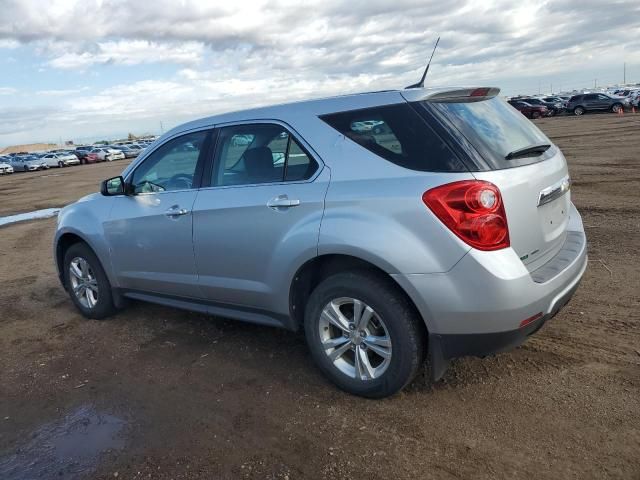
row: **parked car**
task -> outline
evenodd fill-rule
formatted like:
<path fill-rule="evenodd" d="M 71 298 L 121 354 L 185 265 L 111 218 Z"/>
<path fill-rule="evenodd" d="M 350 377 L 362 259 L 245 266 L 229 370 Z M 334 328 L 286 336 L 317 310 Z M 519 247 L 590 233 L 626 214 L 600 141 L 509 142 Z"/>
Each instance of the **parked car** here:
<path fill-rule="evenodd" d="M 602 111 L 610 111 L 615 113 L 619 112 L 629 105 L 629 100 L 621 97 L 608 95 L 603 93 L 591 93 L 572 96 L 567 105 L 567 111 L 579 116 L 589 112 Z"/>
<path fill-rule="evenodd" d="M 147 145 L 134 144 L 130 144 L 132 145 L 128 145 L 128 147 L 134 150 L 136 150 L 140 153 L 145 150 L 146 146 Z"/>
<path fill-rule="evenodd" d="M 103 161 L 105 160 L 101 160 L 97 154 L 98 153 L 88 152 L 85 156 L 85 158 L 81 161 L 83 164 L 87 164 L 98 163 Z"/>
<path fill-rule="evenodd" d="M 548 115 L 548 111 L 547 107 L 539 105 L 533 105 L 526 102 L 522 100 L 509 100 L 509 104 L 519 111 L 528 118 L 535 119 L 543 117 Z"/>
<path fill-rule="evenodd" d="M 124 154 L 125 158 L 133 158 L 137 157 L 140 152 L 140 149 L 135 149 L 125 145 L 117 145 L 110 148 L 121 151 Z"/>
<path fill-rule="evenodd" d="M 112 148 L 102 147 L 94 147 L 90 153 L 96 154 L 99 160 L 104 161 L 111 161 L 115 160 L 124 159 L 125 157 L 124 153 L 118 150 Z"/>
<path fill-rule="evenodd" d="M 547 108 L 547 112 L 546 116 L 554 116 L 563 111 L 563 107 L 562 104 L 557 102 L 553 103 L 542 100 L 544 99 L 533 97 L 529 97 L 520 99 L 533 106 L 543 106 Z"/>
<path fill-rule="evenodd" d="M 48 169 L 49 167 L 46 161 L 43 160 L 34 155 L 18 155 L 11 157 L 11 165 L 15 171 L 31 171 Z"/>
<path fill-rule="evenodd" d="M 3 157 L 1 157 L 0 160 L 0 175 L 10 174 L 14 173 L 14 169 L 10 163 L 9 164 L 10 160 Z"/>
<path fill-rule="evenodd" d="M 77 156 L 73 154 L 65 152 L 61 152 L 59 153 L 48 153 L 41 156 L 42 160 L 45 161 L 48 167 L 63 167 L 75 165 L 79 165 L 80 161 Z"/>
<path fill-rule="evenodd" d="M 568 97 L 566 100 L 560 97 L 556 96 L 549 96 L 547 97 L 541 97 L 543 101 L 554 105 L 561 110 L 565 109 L 568 102 Z"/>
<path fill-rule="evenodd" d="M 351 95 L 225 114 L 190 122 L 168 132 L 118 176 L 103 181 L 99 192 L 61 210 L 53 245 L 60 279 L 80 313 L 89 318 L 107 318 L 131 298 L 267 325 L 304 330 L 312 357 L 329 379 L 348 392 L 373 398 L 391 395 L 410 383 L 428 353 L 433 379 L 440 379 L 452 358 L 468 355 L 483 356 L 519 345 L 559 311 L 575 292 L 587 265 L 586 238 L 579 213 L 571 202 L 569 174 L 564 156 L 548 137 L 500 98 L 496 88 L 413 88 L 404 90 Z M 387 125 L 381 135 L 361 132 L 358 125 L 370 120 Z M 233 146 L 236 136 L 252 136 L 249 145 Z"/>
<path fill-rule="evenodd" d="M 78 158 L 79 159 L 81 164 L 88 163 L 90 162 L 83 161 L 87 158 L 87 154 L 94 148 L 90 146 L 79 146 L 75 148 L 75 153 Z"/>

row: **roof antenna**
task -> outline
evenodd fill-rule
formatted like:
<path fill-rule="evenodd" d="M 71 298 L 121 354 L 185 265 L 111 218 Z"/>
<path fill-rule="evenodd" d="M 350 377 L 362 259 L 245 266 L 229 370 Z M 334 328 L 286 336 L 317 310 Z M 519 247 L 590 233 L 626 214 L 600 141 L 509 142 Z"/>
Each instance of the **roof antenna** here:
<path fill-rule="evenodd" d="M 418 83 L 405 87 L 406 89 L 417 88 L 423 88 L 424 86 L 425 79 L 429 70 L 430 64 L 437 47 L 440 39 L 440 37 L 438 37 L 433 50 L 431 56 L 423 74 L 421 79 Z"/>

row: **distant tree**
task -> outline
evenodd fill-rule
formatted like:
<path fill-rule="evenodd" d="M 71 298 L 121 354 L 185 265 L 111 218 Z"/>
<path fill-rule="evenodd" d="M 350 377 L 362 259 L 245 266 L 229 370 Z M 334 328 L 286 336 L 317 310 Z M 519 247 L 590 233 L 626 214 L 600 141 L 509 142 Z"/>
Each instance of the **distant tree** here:
<path fill-rule="evenodd" d="M 130 133 L 128 135 L 128 140 L 131 141 L 136 139 L 137 138 L 134 134 Z"/>

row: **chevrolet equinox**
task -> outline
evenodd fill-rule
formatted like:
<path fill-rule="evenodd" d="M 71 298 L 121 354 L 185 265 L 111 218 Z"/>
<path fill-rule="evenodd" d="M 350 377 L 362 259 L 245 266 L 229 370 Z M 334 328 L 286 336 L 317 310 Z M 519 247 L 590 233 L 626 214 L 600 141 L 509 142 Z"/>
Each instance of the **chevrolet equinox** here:
<path fill-rule="evenodd" d="M 467 355 L 484 356 L 518 346 L 569 302 L 587 266 L 586 239 L 579 213 L 571 202 L 567 164 L 561 151 L 534 125 L 500 98 L 498 88 L 412 88 L 404 90 L 357 94 L 223 114 L 183 124 L 158 139 L 118 176 L 102 182 L 101 191 L 83 198 L 60 211 L 53 249 L 61 282 L 78 310 L 86 317 L 100 319 L 112 315 L 131 298 L 254 323 L 304 331 L 310 351 L 320 370 L 337 386 L 354 394 L 375 398 L 391 395 L 408 385 L 427 356 L 433 380 L 441 379 L 451 359 Z"/>

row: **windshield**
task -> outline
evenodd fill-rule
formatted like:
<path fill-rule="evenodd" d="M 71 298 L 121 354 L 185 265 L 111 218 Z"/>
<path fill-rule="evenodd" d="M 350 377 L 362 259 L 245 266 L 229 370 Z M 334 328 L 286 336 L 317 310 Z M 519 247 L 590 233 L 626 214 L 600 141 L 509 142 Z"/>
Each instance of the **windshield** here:
<path fill-rule="evenodd" d="M 539 155 L 508 160 L 506 158 L 511 152 L 536 145 L 552 143 L 535 125 L 518 111 L 501 98 L 495 97 L 488 100 L 465 102 L 424 102 L 428 108 L 432 107 L 440 118 L 447 124 L 456 128 L 477 151 L 493 169 L 509 168 L 538 162 L 546 159 L 555 154 L 555 147 L 551 148 Z"/>

